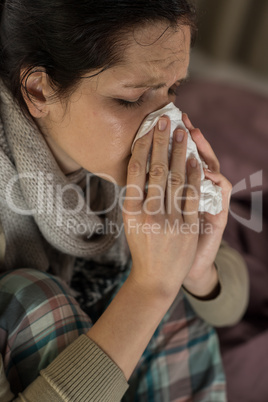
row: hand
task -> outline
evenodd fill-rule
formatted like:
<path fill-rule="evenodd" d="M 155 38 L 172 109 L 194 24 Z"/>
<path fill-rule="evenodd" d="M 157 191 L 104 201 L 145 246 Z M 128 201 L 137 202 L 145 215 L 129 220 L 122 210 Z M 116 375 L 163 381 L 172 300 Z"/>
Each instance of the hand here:
<path fill-rule="evenodd" d="M 170 120 L 166 117 L 162 117 L 158 123 L 166 123 L 166 128 L 160 130 L 158 125 L 149 133 L 136 142 L 128 168 L 126 199 L 123 206 L 123 217 L 126 236 L 132 256 L 133 263 L 130 276 L 135 283 L 144 288 L 146 292 L 150 292 L 158 297 L 162 296 L 174 298 L 178 292 L 194 261 L 199 236 L 191 229 L 192 225 L 198 225 L 198 212 L 200 185 L 200 170 L 199 165 L 194 158 L 186 162 L 187 137 L 186 133 L 180 130 L 175 130 L 173 141 L 172 155 L 169 168 L 168 155 Z M 148 154 L 153 139 L 153 148 L 149 176 L 148 194 L 144 193 L 146 178 L 146 167 Z M 184 188 L 186 170 L 187 174 L 188 185 L 186 189 L 186 200 L 182 210 L 181 200 Z M 182 137 L 180 142 L 176 141 L 177 135 Z M 169 229 L 176 227 L 173 232 Z"/>
<path fill-rule="evenodd" d="M 222 188 L 222 200 L 223 210 L 215 216 L 208 213 L 199 214 L 199 218 L 201 223 L 197 249 L 193 265 L 188 275 L 183 283 L 187 290 L 197 296 L 204 297 L 212 293 L 217 286 L 218 282 L 218 278 L 214 263 L 222 238 L 223 233 L 227 223 L 229 206 L 232 187 L 231 183 L 220 173 L 220 164 L 208 141 L 203 136 L 199 129 L 194 128 L 187 115 L 183 113 L 183 121 L 197 146 L 198 151 L 208 166 L 208 170 L 204 170 L 205 177 Z"/>

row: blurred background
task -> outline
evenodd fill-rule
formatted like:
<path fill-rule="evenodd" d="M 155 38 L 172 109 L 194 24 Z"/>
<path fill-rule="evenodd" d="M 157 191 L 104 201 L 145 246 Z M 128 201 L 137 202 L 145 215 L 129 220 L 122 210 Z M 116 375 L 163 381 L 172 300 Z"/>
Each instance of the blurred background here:
<path fill-rule="evenodd" d="M 268 94 L 268 0 L 191 0 L 197 8 L 199 31 L 198 39 L 192 54 L 192 59 L 190 70 L 193 76 L 202 76 L 221 80 L 225 80 L 252 87 L 263 93 Z"/>

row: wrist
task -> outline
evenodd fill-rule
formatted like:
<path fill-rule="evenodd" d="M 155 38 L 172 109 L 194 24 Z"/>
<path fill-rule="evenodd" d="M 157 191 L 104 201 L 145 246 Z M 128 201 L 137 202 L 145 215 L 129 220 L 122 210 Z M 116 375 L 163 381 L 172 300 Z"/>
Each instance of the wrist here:
<path fill-rule="evenodd" d="M 183 283 L 183 287 L 191 294 L 195 297 L 205 300 L 213 299 L 213 298 L 217 297 L 220 292 L 220 285 L 219 281 L 218 274 L 215 264 L 212 264 L 207 270 L 197 276 L 193 277 L 187 277 Z"/>
<path fill-rule="evenodd" d="M 142 286 L 129 276 L 119 290 L 110 304 L 95 324 L 88 331 L 87 336 L 97 344 L 118 366 L 124 374 L 128 381 L 141 356 L 157 328 L 173 301 L 171 298 L 160 298 L 155 291 L 148 286 Z"/>
<path fill-rule="evenodd" d="M 173 283 L 168 284 L 164 281 L 158 280 L 157 278 L 147 277 L 143 277 L 135 273 L 135 270 L 132 266 L 132 269 L 127 280 L 127 281 L 133 290 L 142 297 L 148 298 L 153 302 L 154 300 L 158 303 L 165 305 L 171 305 L 178 293 L 182 285 L 182 282 L 176 282 L 174 285 L 174 281 L 169 281 Z"/>

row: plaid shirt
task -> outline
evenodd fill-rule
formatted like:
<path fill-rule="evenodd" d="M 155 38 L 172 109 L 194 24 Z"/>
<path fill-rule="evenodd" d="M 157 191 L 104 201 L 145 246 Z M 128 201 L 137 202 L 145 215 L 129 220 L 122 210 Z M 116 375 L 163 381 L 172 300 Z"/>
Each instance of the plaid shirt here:
<path fill-rule="evenodd" d="M 15 291 L 19 284 L 12 280 L 12 275 L 3 275 L 0 279 L 0 349 L 3 356 L 5 371 L 14 393 L 24 389 L 36 378 L 40 370 L 44 368 L 70 343 L 82 333 L 86 333 L 92 325 L 91 319 L 81 310 L 75 299 L 71 296 L 67 287 L 55 277 L 37 271 L 34 275 L 30 275 L 28 270 L 20 270 L 19 292 Z M 220 354 L 217 336 L 213 328 L 197 317 L 183 293 L 179 293 L 173 304 L 164 317 L 154 334 L 129 381 L 129 388 L 123 397 L 122 402 L 136 401 L 141 402 L 226 402 L 225 379 Z M 110 298 L 106 303 L 106 307 L 122 285 L 128 274 L 128 269 L 121 279 L 120 284 L 115 287 Z M 94 307 L 96 317 L 102 313 L 104 307 L 97 304 Z M 55 295 L 54 286 L 60 287 L 61 292 Z M 48 280 L 43 279 L 45 274 Z"/>

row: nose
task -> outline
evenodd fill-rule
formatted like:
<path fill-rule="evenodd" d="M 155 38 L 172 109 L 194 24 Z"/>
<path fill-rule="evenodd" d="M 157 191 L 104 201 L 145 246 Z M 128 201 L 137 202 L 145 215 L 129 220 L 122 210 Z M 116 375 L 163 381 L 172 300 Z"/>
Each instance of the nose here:
<path fill-rule="evenodd" d="M 171 102 L 171 100 L 168 96 L 162 97 L 160 95 L 159 99 L 157 99 L 150 105 L 150 109 L 148 113 L 149 114 L 155 112 L 160 109 L 161 109 L 167 105 Z"/>
<path fill-rule="evenodd" d="M 151 113 L 160 109 L 161 109 L 173 101 L 168 93 L 168 89 L 166 88 L 164 89 L 159 90 L 159 92 L 157 96 L 155 96 L 154 100 L 150 105 L 150 109 L 149 113 Z"/>

